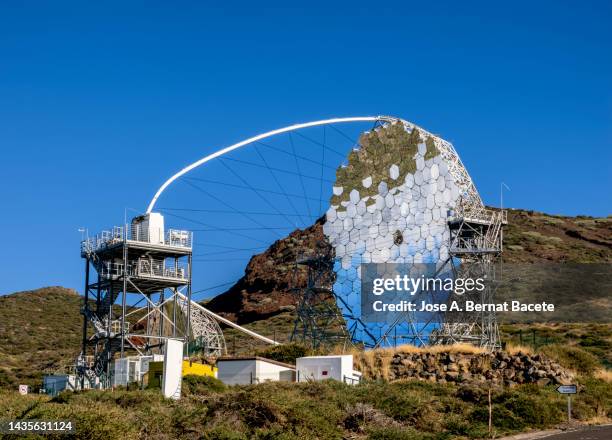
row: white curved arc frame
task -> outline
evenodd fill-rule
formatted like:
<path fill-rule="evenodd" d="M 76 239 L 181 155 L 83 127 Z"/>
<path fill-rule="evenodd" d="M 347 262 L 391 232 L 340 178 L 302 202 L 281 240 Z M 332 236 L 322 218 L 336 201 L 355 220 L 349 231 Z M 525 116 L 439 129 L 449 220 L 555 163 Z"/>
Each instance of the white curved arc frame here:
<path fill-rule="evenodd" d="M 168 186 L 177 179 L 190 171 L 211 160 L 237 149 L 260 140 L 280 134 L 314 126 L 327 125 L 337 123 L 379 121 L 395 121 L 400 119 L 387 116 L 368 116 L 364 117 L 357 117 L 335 118 L 310 122 L 306 123 L 296 124 L 267 132 L 247 139 L 217 151 L 189 165 L 178 172 L 171 177 L 160 187 L 148 206 L 146 213 L 150 213 L 153 209 L 159 197 Z"/>
<path fill-rule="evenodd" d="M 411 123 L 400 118 L 389 116 L 366 116 L 362 117 L 356 117 L 334 118 L 292 125 L 257 135 L 217 151 L 185 167 L 165 181 L 156 193 L 147 208 L 146 213 L 151 213 L 158 199 L 168 186 L 183 175 L 211 160 L 221 156 L 227 153 L 263 139 L 280 134 L 310 127 L 339 123 L 358 122 L 370 122 L 383 121 L 387 122 L 400 121 L 411 128 L 416 127 L 423 132 L 432 136 L 436 140 L 436 145 L 451 165 L 451 171 L 457 182 L 463 185 L 466 190 L 465 197 L 469 204 L 479 207 L 483 206 L 482 201 L 467 171 L 461 162 L 458 155 L 451 144 L 442 139 Z"/>

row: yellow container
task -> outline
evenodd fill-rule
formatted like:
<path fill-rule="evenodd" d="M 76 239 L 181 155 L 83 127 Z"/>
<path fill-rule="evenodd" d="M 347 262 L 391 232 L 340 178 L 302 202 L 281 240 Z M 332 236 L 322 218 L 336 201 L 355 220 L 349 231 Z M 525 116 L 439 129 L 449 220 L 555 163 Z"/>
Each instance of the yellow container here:
<path fill-rule="evenodd" d="M 217 368 L 213 366 L 205 364 L 184 360 L 182 368 L 182 376 L 190 375 L 207 376 L 216 377 Z"/>
<path fill-rule="evenodd" d="M 216 377 L 217 368 L 206 364 L 184 360 L 182 367 L 182 376 L 190 375 L 207 376 Z M 149 370 L 147 374 L 147 388 L 161 388 L 161 381 L 163 374 L 163 361 L 149 362 Z"/>

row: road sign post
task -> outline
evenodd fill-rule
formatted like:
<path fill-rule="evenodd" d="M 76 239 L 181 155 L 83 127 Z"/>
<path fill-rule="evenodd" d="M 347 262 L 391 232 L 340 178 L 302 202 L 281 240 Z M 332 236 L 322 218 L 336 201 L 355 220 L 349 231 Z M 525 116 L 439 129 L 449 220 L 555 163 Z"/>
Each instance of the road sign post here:
<path fill-rule="evenodd" d="M 568 419 L 568 423 L 571 422 L 571 395 L 577 393 L 577 386 L 575 385 L 561 385 L 556 389 L 558 393 L 562 394 L 566 394 L 568 399 L 567 401 L 568 403 L 567 409 Z"/>

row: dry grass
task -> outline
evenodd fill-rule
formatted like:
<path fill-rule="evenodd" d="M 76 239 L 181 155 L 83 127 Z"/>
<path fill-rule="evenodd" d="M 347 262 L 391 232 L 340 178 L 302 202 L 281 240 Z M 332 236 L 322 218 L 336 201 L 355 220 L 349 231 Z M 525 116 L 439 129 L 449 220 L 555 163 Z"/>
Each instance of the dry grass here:
<path fill-rule="evenodd" d="M 602 368 L 595 371 L 594 376 L 596 378 L 604 381 L 610 383 L 612 383 L 612 370 L 608 370 Z"/>
<path fill-rule="evenodd" d="M 350 352 L 354 358 L 354 365 L 365 377 L 373 379 L 389 379 L 390 364 L 395 353 L 433 353 L 431 354 L 446 353 L 477 354 L 485 353 L 484 349 L 468 344 L 441 345 L 422 347 L 407 344 L 392 348 L 383 348 L 364 351 L 355 349 Z"/>
<path fill-rule="evenodd" d="M 422 348 L 411 346 L 402 346 L 398 347 L 399 350 L 405 352 L 411 352 L 404 349 L 406 347 L 410 347 L 418 349 L 414 352 L 441 353 L 451 353 L 474 354 L 479 354 L 487 352 L 485 349 L 469 344 L 453 344 L 451 345 L 438 345 Z"/>
<path fill-rule="evenodd" d="M 609 424 L 612 419 L 603 415 L 600 415 L 593 417 L 584 421 L 584 423 L 588 424 L 589 425 L 600 425 Z"/>
<path fill-rule="evenodd" d="M 528 346 L 522 345 L 507 344 L 506 347 L 505 351 L 511 355 L 516 355 L 520 353 L 529 355 L 533 354 L 533 348 Z"/>

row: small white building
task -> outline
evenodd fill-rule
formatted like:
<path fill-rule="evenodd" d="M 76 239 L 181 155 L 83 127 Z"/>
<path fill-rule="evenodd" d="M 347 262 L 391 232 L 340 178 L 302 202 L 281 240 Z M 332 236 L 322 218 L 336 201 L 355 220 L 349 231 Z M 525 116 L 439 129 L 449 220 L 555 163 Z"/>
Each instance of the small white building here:
<path fill-rule="evenodd" d="M 144 374 L 149 371 L 149 363 L 153 361 L 163 361 L 163 355 L 155 354 L 154 355 L 142 356 L 132 356 L 115 359 L 114 363 L 111 367 L 111 370 L 113 386 L 126 386 L 131 383 L 140 383 Z"/>
<path fill-rule="evenodd" d="M 290 382 L 295 380 L 295 366 L 280 362 L 260 357 L 235 357 L 231 358 L 221 358 L 217 360 L 217 377 L 226 384 L 230 385 L 262 383 L 268 381 L 286 381 Z"/>
<path fill-rule="evenodd" d="M 353 355 L 332 355 L 328 356 L 311 356 L 298 358 L 296 361 L 297 382 L 316 381 L 328 379 L 332 379 L 349 384 L 356 384 L 360 382 L 361 378 L 361 373 L 353 369 Z"/>
<path fill-rule="evenodd" d="M 59 374 L 54 375 L 48 375 L 44 376 L 43 381 L 43 388 L 45 393 L 54 396 L 65 390 L 74 391 L 78 389 L 80 384 L 77 383 L 77 379 L 75 375 Z"/>

